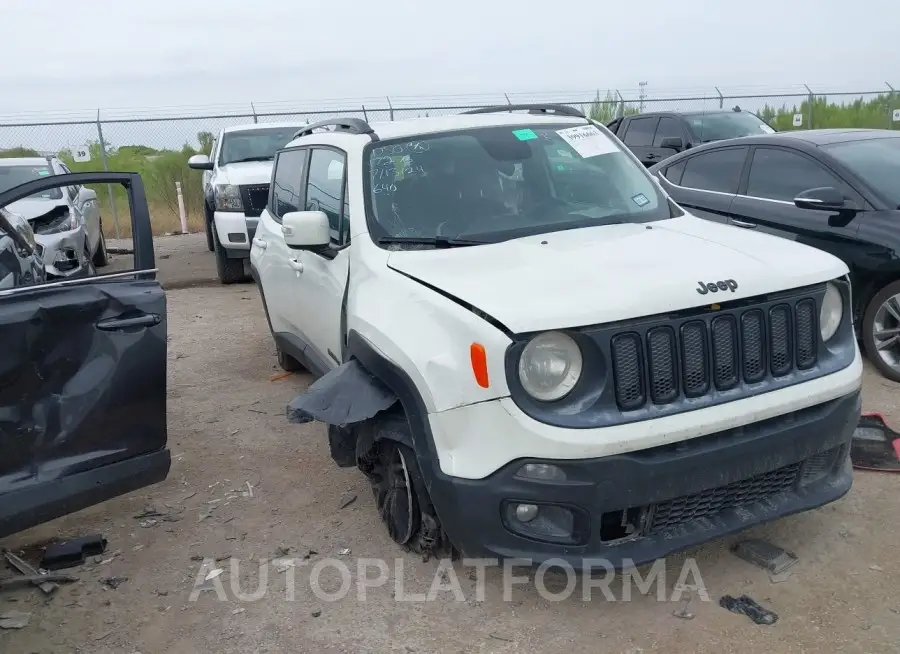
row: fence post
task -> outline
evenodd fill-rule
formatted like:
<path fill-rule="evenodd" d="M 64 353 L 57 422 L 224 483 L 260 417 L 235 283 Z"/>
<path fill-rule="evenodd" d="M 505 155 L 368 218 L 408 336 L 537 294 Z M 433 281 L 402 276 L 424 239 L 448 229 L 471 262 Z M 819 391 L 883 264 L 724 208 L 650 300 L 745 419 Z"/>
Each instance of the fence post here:
<path fill-rule="evenodd" d="M 808 124 L 807 129 L 813 129 L 813 112 L 814 96 L 812 90 L 805 83 L 804 85 L 808 92 Z"/>
<path fill-rule="evenodd" d="M 385 96 L 388 103 L 390 120 L 394 122 L 394 112 L 389 96 Z"/>
<path fill-rule="evenodd" d="M 175 183 L 181 230 L 182 235 L 186 235 L 188 232 L 186 217 L 186 213 L 182 189 L 182 185 L 180 181 L 176 181 Z"/>
<path fill-rule="evenodd" d="M 506 100 L 508 106 L 511 106 L 512 104 L 507 93 L 504 92 L 504 96 Z M 510 112 L 511 114 L 511 111 Z"/>
<path fill-rule="evenodd" d="M 718 86 L 714 87 L 716 91 L 719 96 L 719 108 L 723 110 L 724 104 L 724 97 L 720 90 L 716 87 Z"/>
<path fill-rule="evenodd" d="M 258 119 L 254 104 L 251 101 L 251 108 L 253 116 L 253 121 L 255 124 L 258 123 Z"/>
<path fill-rule="evenodd" d="M 616 89 L 616 94 L 619 98 L 619 102 L 617 106 L 616 118 L 620 118 L 624 117 L 625 109 L 624 99 L 618 89 Z"/>
<path fill-rule="evenodd" d="M 894 98 L 895 90 L 893 86 L 885 81 L 886 86 L 890 89 L 888 100 L 888 108 L 887 112 L 888 116 L 888 129 L 894 129 L 893 113 L 894 107 Z"/>
<path fill-rule="evenodd" d="M 97 127 L 99 144 L 104 171 L 108 173 L 108 164 L 105 140 L 104 139 L 100 117 L 100 108 L 97 111 Z M 117 240 L 121 239 L 117 211 L 112 186 L 107 183 L 108 196 L 110 205 L 113 215 L 115 231 Z"/>
<path fill-rule="evenodd" d="M 367 122 L 368 122 L 368 118 L 366 109 L 364 105 L 360 105 L 362 106 L 362 111 L 364 116 L 364 120 Z"/>

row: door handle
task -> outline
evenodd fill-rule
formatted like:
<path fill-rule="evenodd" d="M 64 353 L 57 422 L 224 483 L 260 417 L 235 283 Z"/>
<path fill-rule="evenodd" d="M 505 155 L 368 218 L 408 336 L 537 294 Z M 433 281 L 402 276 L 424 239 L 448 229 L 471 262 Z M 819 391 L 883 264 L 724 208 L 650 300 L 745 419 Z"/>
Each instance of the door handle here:
<path fill-rule="evenodd" d="M 754 229 L 758 226 L 754 223 L 748 222 L 732 219 L 732 224 L 744 228 L 750 229 Z"/>
<path fill-rule="evenodd" d="M 254 237 L 252 242 L 253 244 L 261 249 L 266 249 L 267 245 L 267 242 L 263 239 L 258 237 Z"/>
<path fill-rule="evenodd" d="M 290 268 L 298 273 L 302 273 L 304 269 L 303 263 L 297 258 L 291 258 L 288 260 Z"/>
<path fill-rule="evenodd" d="M 99 321 L 96 325 L 97 328 L 104 331 L 114 331 L 155 326 L 161 322 L 159 314 L 144 314 L 141 315 L 123 318 L 111 318 Z"/>

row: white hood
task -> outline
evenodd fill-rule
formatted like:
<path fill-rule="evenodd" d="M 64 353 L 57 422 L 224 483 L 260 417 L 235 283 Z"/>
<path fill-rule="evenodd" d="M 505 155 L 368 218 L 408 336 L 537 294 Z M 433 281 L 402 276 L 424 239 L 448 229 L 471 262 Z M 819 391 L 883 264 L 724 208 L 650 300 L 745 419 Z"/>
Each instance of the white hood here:
<path fill-rule="evenodd" d="M 245 185 L 270 184 L 273 162 L 271 161 L 255 161 L 253 162 L 244 162 L 227 164 L 218 168 L 214 184 L 220 184 Z"/>
<path fill-rule="evenodd" d="M 795 288 L 835 279 L 849 272 L 844 263 L 828 253 L 787 240 L 686 216 L 647 224 L 625 224 L 586 228 L 531 236 L 496 244 L 437 250 L 397 251 L 390 253 L 388 266 L 446 292 L 487 313 L 516 333 L 589 325 L 641 317 Z M 734 279 L 738 289 L 704 294 L 697 292 L 699 282 L 710 283 Z"/>
<path fill-rule="evenodd" d="M 19 215 L 28 220 L 32 220 L 49 212 L 58 206 L 69 206 L 67 201 L 64 197 L 59 199 L 50 199 L 28 198 L 7 205 L 6 209 L 11 212 Z"/>

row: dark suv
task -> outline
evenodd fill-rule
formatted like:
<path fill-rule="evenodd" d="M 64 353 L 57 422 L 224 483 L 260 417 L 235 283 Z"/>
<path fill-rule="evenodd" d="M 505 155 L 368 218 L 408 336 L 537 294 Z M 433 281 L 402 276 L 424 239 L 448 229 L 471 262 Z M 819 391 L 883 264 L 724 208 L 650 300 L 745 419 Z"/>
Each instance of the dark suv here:
<path fill-rule="evenodd" d="M 774 133 L 774 129 L 754 114 L 736 107 L 732 110 L 644 113 L 617 118 L 606 126 L 648 167 L 654 165 L 675 154 L 703 143 L 746 136 Z"/>

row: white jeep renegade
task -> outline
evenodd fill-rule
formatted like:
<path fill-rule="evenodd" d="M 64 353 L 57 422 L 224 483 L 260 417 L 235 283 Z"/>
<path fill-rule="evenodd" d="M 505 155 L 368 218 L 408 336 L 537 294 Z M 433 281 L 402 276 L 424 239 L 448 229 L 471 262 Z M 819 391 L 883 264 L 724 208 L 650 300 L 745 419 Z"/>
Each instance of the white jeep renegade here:
<path fill-rule="evenodd" d="M 861 360 L 852 328 L 847 266 L 831 255 L 794 242 L 697 219 L 671 201 L 636 159 L 611 133 L 568 106 L 523 105 L 490 108 L 456 116 L 372 124 L 348 117 L 307 126 L 276 157 L 270 196 L 252 243 L 251 265 L 284 369 L 306 368 L 319 379 L 288 408 L 295 422 L 316 418 L 327 423 L 332 456 L 340 466 L 357 465 L 371 480 L 377 506 L 393 539 L 412 550 L 543 561 L 560 559 L 576 566 L 597 558 L 615 566 L 636 565 L 749 526 L 823 505 L 844 496 L 852 484 L 848 444 L 860 413 Z"/>

